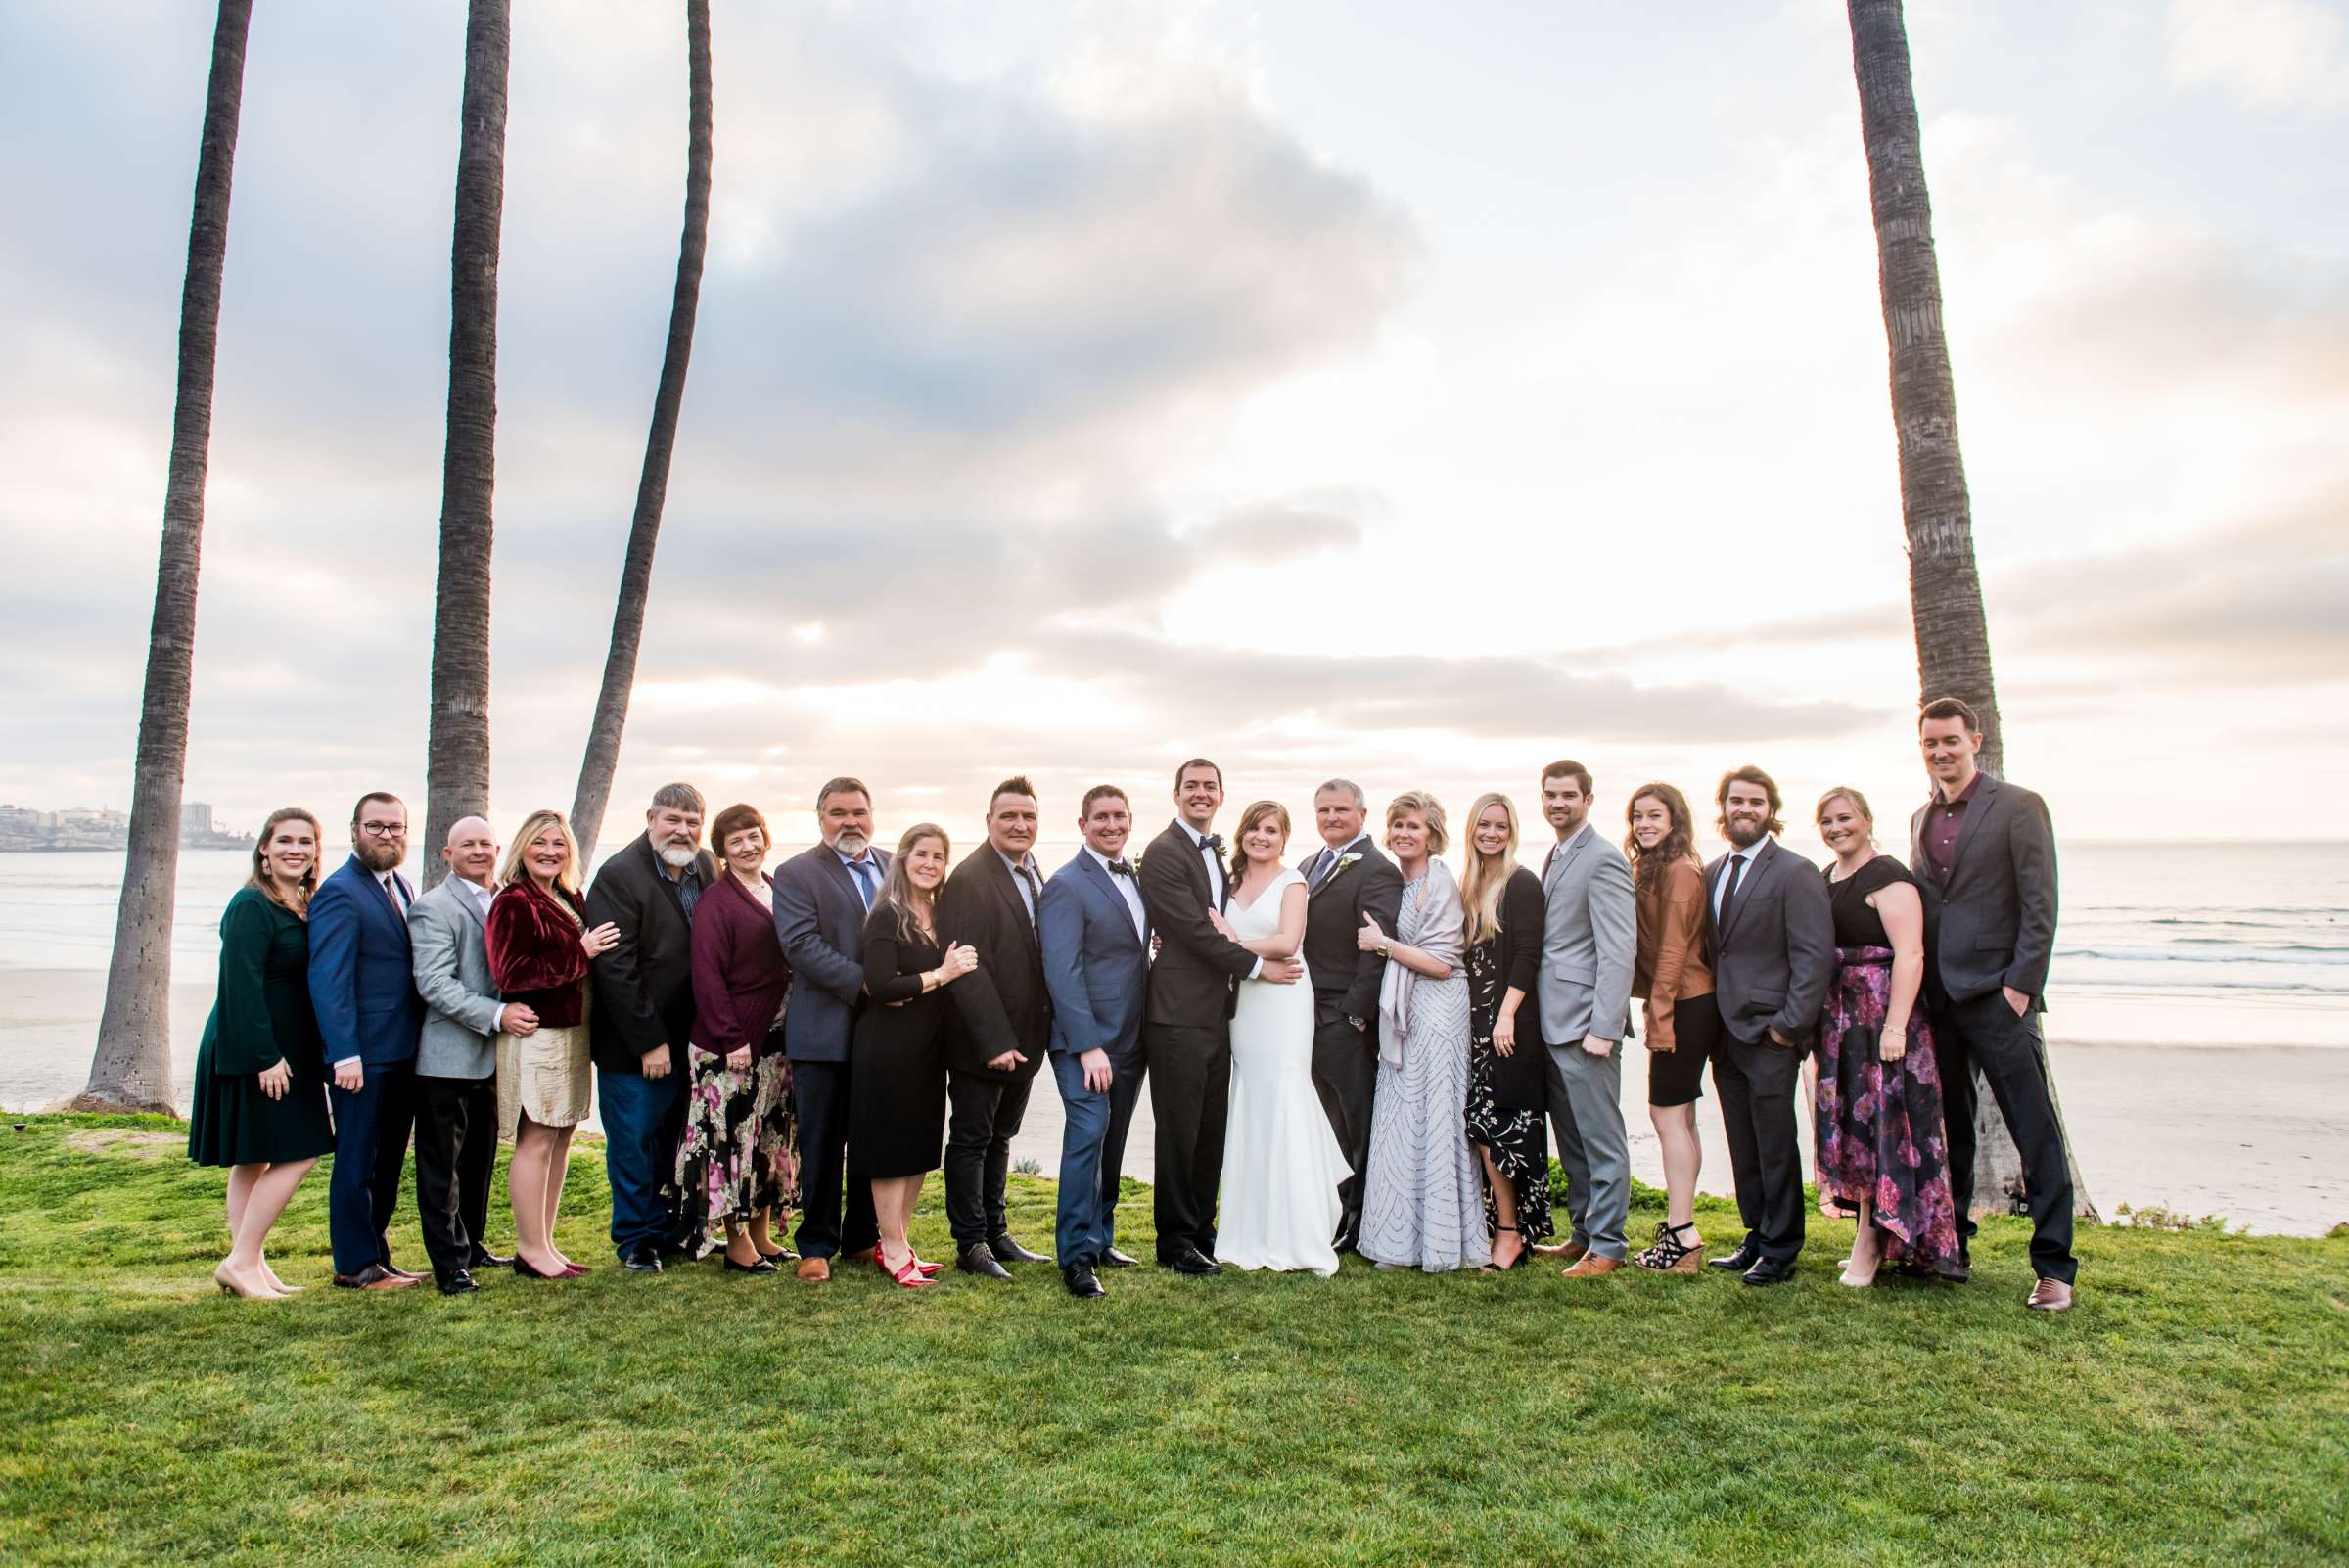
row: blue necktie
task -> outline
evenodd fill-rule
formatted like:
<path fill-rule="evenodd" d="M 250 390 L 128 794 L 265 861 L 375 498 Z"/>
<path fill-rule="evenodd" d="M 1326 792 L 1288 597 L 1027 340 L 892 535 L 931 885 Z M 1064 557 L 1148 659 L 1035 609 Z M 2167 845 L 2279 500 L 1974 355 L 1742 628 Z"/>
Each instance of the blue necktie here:
<path fill-rule="evenodd" d="M 855 881 L 865 907 L 869 910 L 876 890 L 869 878 L 872 867 L 868 858 L 847 862 Z"/>

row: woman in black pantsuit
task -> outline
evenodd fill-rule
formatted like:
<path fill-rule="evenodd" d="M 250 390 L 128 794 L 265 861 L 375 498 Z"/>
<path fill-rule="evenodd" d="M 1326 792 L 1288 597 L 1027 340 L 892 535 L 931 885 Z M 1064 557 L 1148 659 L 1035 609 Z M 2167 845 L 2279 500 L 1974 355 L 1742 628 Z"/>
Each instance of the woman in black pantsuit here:
<path fill-rule="evenodd" d="M 945 875 L 949 847 L 943 829 L 924 822 L 905 831 L 864 927 L 862 956 L 867 1003 L 857 1018 L 852 1056 L 850 1146 L 853 1165 L 870 1179 L 880 1237 L 875 1263 L 902 1287 L 926 1285 L 940 1267 L 919 1261 L 908 1240 L 909 1223 L 927 1174 L 942 1164 L 946 1099 L 946 1031 L 959 1027 L 943 988 L 977 967 L 976 951 L 966 944 L 940 945 L 935 918 L 936 894 Z"/>

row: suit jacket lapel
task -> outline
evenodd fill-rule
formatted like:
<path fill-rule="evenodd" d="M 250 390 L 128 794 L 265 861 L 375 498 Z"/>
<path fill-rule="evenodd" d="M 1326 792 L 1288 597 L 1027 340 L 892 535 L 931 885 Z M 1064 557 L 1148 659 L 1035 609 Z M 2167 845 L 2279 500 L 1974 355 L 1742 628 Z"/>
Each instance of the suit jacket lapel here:
<path fill-rule="evenodd" d="M 458 879 L 452 878 L 442 885 L 453 889 L 449 897 L 478 929 L 485 929 L 485 917 L 479 902 L 465 887 L 457 885 Z"/>
<path fill-rule="evenodd" d="M 1087 880 L 1115 910 L 1114 927 L 1131 940 L 1138 948 L 1142 943 L 1142 935 L 1135 931 L 1132 913 L 1116 884 L 1116 878 L 1095 859 L 1089 850 L 1080 849 L 1080 875 Z"/>
<path fill-rule="evenodd" d="M 1194 842 L 1185 827 L 1177 820 L 1170 825 L 1167 836 L 1179 848 L 1189 878 L 1198 891 L 1204 907 L 1221 910 L 1221 903 L 1216 897 L 1215 885 L 1202 859 L 1204 849 L 1200 843 Z"/>
<path fill-rule="evenodd" d="M 1967 803 L 1957 839 L 1952 847 L 1949 879 L 1954 883 L 1965 852 L 1983 819 L 1988 814 L 2000 786 L 1989 774 L 1981 774 L 1972 799 Z"/>
<path fill-rule="evenodd" d="M 1025 946 L 1032 958 L 1038 954 L 1036 928 L 1018 885 L 1020 878 L 1005 862 L 1002 856 L 990 843 L 982 852 L 991 859 L 992 865 L 988 868 L 995 884 L 998 897 L 1007 901 L 1013 920 L 1013 929 L 1023 937 Z"/>
<path fill-rule="evenodd" d="M 1766 870 L 1774 859 L 1776 852 L 1775 840 L 1766 837 L 1752 853 L 1750 862 L 1736 889 L 1734 901 L 1727 911 L 1728 921 L 1721 928 L 1721 939 L 1724 945 L 1743 914 Z M 1725 865 L 1725 877 L 1735 863 L 1733 854 Z"/>

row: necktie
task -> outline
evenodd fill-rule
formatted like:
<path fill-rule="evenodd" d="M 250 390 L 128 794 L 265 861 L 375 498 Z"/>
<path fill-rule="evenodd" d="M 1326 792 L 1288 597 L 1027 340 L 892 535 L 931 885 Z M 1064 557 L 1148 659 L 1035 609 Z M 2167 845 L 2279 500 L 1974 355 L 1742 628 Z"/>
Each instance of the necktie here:
<path fill-rule="evenodd" d="M 1311 883 L 1311 888 L 1317 889 L 1326 878 L 1337 860 L 1337 852 L 1325 847 L 1319 855 Z"/>
<path fill-rule="evenodd" d="M 1107 868 L 1111 874 L 1131 878 L 1134 874 L 1133 868 L 1130 861 L 1126 859 L 1116 859 L 1108 862 Z"/>
<path fill-rule="evenodd" d="M 872 867 L 868 858 L 847 862 L 855 881 L 864 905 L 869 909 L 876 890 L 870 878 Z"/>
<path fill-rule="evenodd" d="M 405 908 L 398 892 L 395 879 L 392 875 L 387 875 L 381 883 L 395 912 L 404 918 Z"/>
<path fill-rule="evenodd" d="M 1725 929 L 1729 920 L 1734 897 L 1737 893 L 1743 872 L 1747 864 L 1747 856 L 1743 853 L 1733 855 L 1726 882 L 1716 922 L 1718 927 Z"/>
<path fill-rule="evenodd" d="M 1027 895 L 1027 907 L 1033 925 L 1036 919 L 1040 894 L 1040 890 L 1032 867 L 1024 864 L 1015 869 Z"/>

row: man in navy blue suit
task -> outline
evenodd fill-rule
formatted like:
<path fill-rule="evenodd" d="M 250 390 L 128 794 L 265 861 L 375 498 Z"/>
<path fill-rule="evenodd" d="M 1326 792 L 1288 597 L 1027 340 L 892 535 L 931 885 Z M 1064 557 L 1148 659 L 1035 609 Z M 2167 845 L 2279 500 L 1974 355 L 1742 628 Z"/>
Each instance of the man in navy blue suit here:
<path fill-rule="evenodd" d="M 403 802 L 389 793 L 371 792 L 357 801 L 351 823 L 352 855 L 318 887 L 310 901 L 308 986 L 324 1044 L 337 1149 L 330 1176 L 330 1227 L 336 1286 L 364 1289 L 407 1288 L 423 1276 L 398 1268 L 390 1256 L 387 1229 L 394 1213 L 414 1118 L 413 1070 L 425 1010 L 414 986 L 407 914 L 416 894 L 398 869 L 406 854 L 407 820 Z"/>
<path fill-rule="evenodd" d="M 847 1147 L 851 1043 L 863 996 L 862 934 L 868 910 L 881 892 L 892 856 L 872 844 L 873 814 L 869 792 L 855 777 L 827 780 L 819 792 L 815 817 L 824 842 L 784 862 L 773 874 L 772 909 L 778 937 L 795 977 L 784 1024 L 798 1139 L 803 1215 L 794 1239 L 803 1258 L 796 1270 L 801 1279 L 828 1280 L 835 1256 L 867 1256 L 879 1240 L 869 1182 L 849 1176 L 852 1161 Z"/>
<path fill-rule="evenodd" d="M 1124 1150 L 1145 1073 L 1141 1029 L 1149 968 L 1149 925 L 1133 865 L 1122 856 L 1132 826 L 1129 802 L 1117 786 L 1099 784 L 1083 796 L 1079 823 L 1084 847 L 1043 886 L 1037 921 L 1045 983 L 1053 1004 L 1049 1055 L 1065 1110 L 1057 1222 L 1057 1253 L 1069 1292 L 1083 1299 L 1105 1295 L 1097 1269 L 1135 1262 L 1114 1246 L 1115 1219 Z"/>

